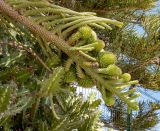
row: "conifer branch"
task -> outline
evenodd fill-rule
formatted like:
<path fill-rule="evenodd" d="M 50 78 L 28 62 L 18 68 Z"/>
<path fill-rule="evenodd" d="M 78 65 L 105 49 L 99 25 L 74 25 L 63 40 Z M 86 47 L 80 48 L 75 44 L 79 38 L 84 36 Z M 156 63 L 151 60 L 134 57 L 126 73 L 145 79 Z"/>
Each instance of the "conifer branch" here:
<path fill-rule="evenodd" d="M 75 63 L 79 65 L 79 67 L 84 69 L 86 73 L 90 76 L 96 81 L 100 83 L 102 85 L 108 90 L 119 97 L 120 98 L 132 108 L 137 110 L 138 109 L 137 104 L 135 101 L 131 101 L 120 92 L 119 90 L 115 89 L 115 88 L 119 86 L 115 86 L 115 87 L 111 84 L 106 82 L 105 79 L 100 76 L 95 70 L 91 68 L 87 68 L 82 64 L 86 62 L 86 61 L 80 52 L 76 50 L 72 50 L 72 47 L 65 41 L 61 38 L 55 35 L 54 33 L 50 32 L 39 25 L 35 24 L 32 20 L 24 16 L 19 14 L 18 12 L 13 9 L 7 4 L 4 1 L 0 0 L 0 9 L 2 12 L 4 14 L 8 16 L 13 20 L 16 22 L 17 22 L 28 28 L 32 33 L 37 35 L 42 38 L 48 42 L 50 42 L 56 46 L 59 49 L 69 56 Z M 121 24 L 116 21 L 114 21 L 107 19 L 108 23 L 117 25 L 117 26 L 121 26 Z M 69 30 L 74 29 L 75 27 L 79 27 L 76 25 L 69 28 L 67 29 Z M 128 81 L 128 85 L 135 84 L 138 82 L 136 81 L 130 84 Z M 102 18 L 101 18 L 104 23 L 107 20 Z M 91 23 L 91 21 L 95 22 L 99 19 L 96 20 L 90 20 Z M 81 16 L 84 13 L 80 13 Z M 71 13 L 73 13 L 72 10 Z M 65 31 L 69 32 L 67 30 Z M 120 25 L 118 25 L 119 23 Z"/>

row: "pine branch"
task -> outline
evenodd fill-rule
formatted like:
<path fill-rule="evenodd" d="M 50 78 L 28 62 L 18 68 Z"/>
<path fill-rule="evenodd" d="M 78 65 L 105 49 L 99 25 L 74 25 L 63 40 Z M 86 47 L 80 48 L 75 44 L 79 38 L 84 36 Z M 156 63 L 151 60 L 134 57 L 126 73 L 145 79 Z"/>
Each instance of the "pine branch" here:
<path fill-rule="evenodd" d="M 14 42 L 8 43 L 8 44 L 15 48 L 22 50 L 25 50 L 26 52 L 31 54 L 35 59 L 39 61 L 39 63 L 41 63 L 44 67 L 45 68 L 50 72 L 53 72 L 51 70 L 39 56 L 37 53 L 36 53 L 30 48 L 25 47 L 24 45 L 19 42 L 18 43 L 17 45 L 16 41 L 12 41 Z M 4 44 L 5 43 L 0 43 L 0 44 Z"/>
<path fill-rule="evenodd" d="M 0 9 L 2 12 L 4 14 L 8 16 L 14 20 L 15 21 L 20 23 L 29 29 L 32 33 L 37 35 L 44 39 L 48 42 L 50 42 L 56 46 L 57 48 L 61 50 L 65 53 L 76 63 L 87 72 L 87 74 L 91 76 L 94 80 L 99 82 L 101 84 L 108 90 L 119 97 L 132 108 L 135 109 L 137 109 L 137 103 L 124 95 L 123 94 L 120 90 L 115 89 L 112 84 L 106 82 L 100 75 L 96 73 L 96 70 L 89 68 L 83 67 L 85 66 L 81 63 L 85 63 L 86 61 L 83 57 L 79 51 L 72 50 L 71 46 L 69 46 L 69 44 L 61 38 L 57 36 L 53 33 L 48 31 L 42 27 L 36 24 L 29 19 L 21 15 L 16 11 L 12 9 L 9 5 L 7 5 L 4 1 L 0 0 Z M 119 22 L 110 20 L 108 18 L 107 20 L 102 18 L 102 22 L 109 22 L 110 24 L 121 25 Z M 71 30 L 72 30 L 80 26 L 82 24 L 79 24 L 67 29 L 64 34 Z M 85 22 L 83 23 L 86 24 L 92 22 L 96 22 L 98 21 L 98 17 L 96 20 L 92 20 L 92 19 Z M 137 81 L 132 81 L 134 82 L 130 82 L 126 83 L 126 86 L 137 83 Z M 73 14 L 77 14 L 76 12 L 73 12 L 69 10 L 67 10 L 67 12 Z M 62 10 L 47 10 L 53 12 L 55 11 L 58 12 Z M 86 14 L 84 13 L 78 13 L 78 16 L 79 15 Z M 32 14 L 32 13 L 34 14 L 35 13 L 33 9 L 33 12 L 29 12 Z M 63 25 L 66 27 L 68 27 L 68 25 Z M 62 26 L 61 28 L 63 29 Z M 45 11 L 44 9 L 43 11 Z M 80 22 L 79 20 L 78 22 Z"/>

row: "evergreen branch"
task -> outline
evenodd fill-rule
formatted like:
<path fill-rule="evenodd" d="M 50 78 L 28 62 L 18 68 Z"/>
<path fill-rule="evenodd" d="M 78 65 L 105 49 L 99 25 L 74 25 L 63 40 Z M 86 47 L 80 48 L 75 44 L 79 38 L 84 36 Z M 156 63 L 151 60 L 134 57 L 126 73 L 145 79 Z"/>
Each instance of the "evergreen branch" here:
<path fill-rule="evenodd" d="M 81 55 L 78 51 L 73 51 L 67 42 L 66 42 L 62 39 L 55 35 L 55 34 L 48 31 L 42 27 L 33 23 L 31 20 L 25 17 L 20 15 L 8 5 L 4 2 L 5 1 L 0 0 L 0 10 L 6 15 L 7 15 L 13 19 L 13 20 L 18 22 L 25 26 L 32 32 L 35 34 L 39 35 L 40 37 L 45 39 L 45 40 L 49 42 L 54 43 L 54 45 L 68 55 L 75 63 L 79 64 L 79 66 L 85 70 L 87 74 L 91 76 L 95 80 L 99 82 L 101 84 L 107 89 L 111 92 L 119 97 L 132 108 L 135 109 L 137 109 L 137 103 L 132 101 L 130 101 L 124 96 L 123 95 L 119 90 L 115 90 L 110 84 L 105 82 L 105 81 L 101 76 L 97 74 L 95 70 L 89 68 L 83 67 L 83 65 L 82 63 L 86 62 L 85 61 Z M 107 21 L 111 24 L 113 24 L 117 25 L 117 23 L 116 21 L 108 20 Z M 71 28 L 74 29 L 75 27 L 79 27 L 76 25 L 72 27 Z M 98 20 L 90 20 L 91 21 L 89 22 L 94 21 L 96 22 Z M 107 20 L 106 19 L 104 19 L 103 22 Z M 133 83 L 136 84 L 137 82 Z M 70 28 L 68 29 L 70 30 Z"/>
<path fill-rule="evenodd" d="M 0 113 L 0 119 L 4 118 L 4 117 L 16 115 L 16 114 L 21 112 L 23 109 L 27 108 L 29 104 L 31 104 L 32 101 L 33 103 L 33 98 L 31 97 L 24 97 L 20 99 L 17 103 L 12 106 L 7 110 L 2 113 L 1 115 Z"/>
<path fill-rule="evenodd" d="M 42 81 L 42 87 L 39 94 L 40 97 L 47 96 L 50 94 L 53 94 L 58 92 L 59 90 L 60 92 L 60 83 L 62 80 L 63 75 L 64 73 L 64 69 L 61 67 L 58 68 L 57 67 L 49 77 L 50 78 L 46 79 L 43 83 Z"/>
<path fill-rule="evenodd" d="M 117 95 L 120 99 L 126 103 L 132 108 L 136 110 L 137 110 L 138 107 L 134 105 L 136 105 L 134 101 L 132 102 L 131 103 L 128 99 L 130 98 L 126 98 L 124 94 L 115 88 L 112 86 L 114 85 L 110 86 L 111 85 L 104 80 L 104 79 L 94 72 L 93 73 L 92 69 L 86 68 L 84 68 L 87 73 L 96 80 L 103 85 L 104 85 L 105 88 L 111 92 Z M 139 82 L 135 81 L 135 83 L 130 83 L 132 84 L 136 84 Z M 119 87 L 118 85 L 117 88 Z M 127 93 L 128 95 L 128 92 Z"/>
<path fill-rule="evenodd" d="M 41 63 L 44 67 L 45 68 L 47 69 L 45 70 L 49 70 L 47 71 L 52 72 L 51 70 L 45 63 L 38 55 L 37 53 L 36 53 L 30 48 L 25 47 L 24 45 L 19 42 L 18 43 L 18 44 L 14 41 L 11 43 L 8 44 L 15 48 L 17 48 L 21 50 L 24 50 L 29 53 L 34 57 L 36 57 L 34 58 L 40 62 L 38 63 Z"/>
<path fill-rule="evenodd" d="M 18 41 L 17 42 L 17 38 L 8 30 L 6 30 L 10 35 L 14 40 L 15 38 L 15 41 L 11 42 L 13 43 L 9 43 L 12 47 L 21 49 L 27 51 L 29 53 L 39 61 L 44 67 L 45 68 L 50 72 L 51 72 L 51 70 L 45 63 L 38 55 L 39 54 L 37 54 L 30 48 L 25 47 L 24 44 L 23 44 Z M 4 20 L 5 19 L 1 17 L 1 19 L 5 25 L 6 23 L 9 28 L 10 26 L 12 30 L 14 28 Z"/>
<path fill-rule="evenodd" d="M 54 105 L 52 97 L 53 97 L 51 93 L 49 96 L 51 105 L 52 112 L 54 117 L 58 120 L 60 119 L 57 115 L 54 108 Z"/>
<path fill-rule="evenodd" d="M 91 12 L 82 12 L 82 13 L 70 10 L 66 8 L 60 7 L 56 5 L 54 5 L 44 4 L 44 7 L 38 6 L 36 7 L 37 4 L 34 2 L 29 1 L 27 1 L 19 2 L 14 0 L 11 2 L 7 2 L 10 4 L 15 8 L 17 7 L 17 5 L 21 7 L 20 9 L 25 5 L 25 6 L 27 9 L 21 11 L 28 16 L 32 16 L 32 18 L 36 20 L 38 19 L 39 20 L 34 22 L 37 22 L 39 25 L 42 21 L 43 22 L 42 25 L 43 25 L 47 28 L 60 35 L 61 33 L 62 31 L 64 36 L 69 32 L 74 30 L 74 29 L 86 24 L 99 28 L 107 29 L 111 29 L 111 27 L 106 24 L 113 24 L 119 27 L 123 26 L 122 25 L 122 23 L 115 20 L 112 20 L 104 18 L 94 16 L 95 14 Z M 49 17 L 48 15 L 52 13 L 53 17 Z M 37 8 L 33 8 L 32 6 L 33 5 Z M 55 17 L 56 20 L 52 19 Z M 31 9 L 29 8 L 28 7 L 28 6 L 31 7 Z M 65 29 L 64 32 L 63 31 L 63 29 Z M 28 3 L 28 2 L 29 2 L 29 6 Z M 56 16 L 58 15 L 59 17 Z M 40 23 L 39 21 L 40 19 Z M 92 20 L 92 24 L 91 22 Z M 34 4 L 31 4 L 32 3 Z M 22 7 L 21 6 L 22 4 Z M 82 22 L 84 23 L 81 23 Z"/>

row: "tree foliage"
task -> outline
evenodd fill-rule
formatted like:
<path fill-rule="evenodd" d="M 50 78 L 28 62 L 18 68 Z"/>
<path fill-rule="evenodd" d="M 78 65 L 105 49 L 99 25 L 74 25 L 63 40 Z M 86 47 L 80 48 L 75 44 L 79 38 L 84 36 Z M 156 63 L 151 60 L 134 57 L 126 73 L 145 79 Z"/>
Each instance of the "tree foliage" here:
<path fill-rule="evenodd" d="M 100 91 L 105 102 L 109 105 L 113 105 L 115 101 L 115 96 L 117 96 L 131 108 L 137 110 L 138 108 L 138 104 L 134 99 L 139 96 L 135 89 L 128 91 L 123 89 L 129 86 L 137 84 L 139 81 L 131 81 L 129 75 L 126 76 L 122 73 L 130 72 L 134 78 L 139 79 L 139 76 L 134 76 L 135 72 L 131 72 L 125 68 L 127 68 L 127 62 L 123 67 L 122 60 L 118 62 L 122 69 L 117 66 L 117 60 L 115 55 L 110 51 L 116 51 L 118 58 L 124 53 L 126 58 L 131 58 L 140 64 L 142 60 L 153 58 L 158 53 L 148 55 L 141 59 L 144 56 L 140 57 L 134 56 L 134 53 L 127 53 L 133 50 L 134 47 L 127 52 L 125 50 L 113 50 L 120 48 L 115 48 L 117 43 L 128 42 L 122 37 L 125 32 L 125 28 L 119 29 L 117 28 L 124 26 L 121 22 L 111 19 L 96 16 L 96 13 L 90 12 L 79 12 L 53 4 L 52 1 L 47 1 L 43 0 L 39 1 L 35 0 L 34 1 L 26 0 L 19 1 L 15 0 L 5 0 L 5 2 L 0 0 L 0 34 L 1 32 L 0 41 L 1 52 L 0 69 L 0 82 L 1 86 L 0 95 L 3 96 L 0 100 L 1 113 L 0 124 L 7 130 L 13 128 L 20 128 L 24 130 L 32 130 L 36 129 L 41 130 L 70 130 L 74 129 L 90 131 L 91 130 L 96 130 L 100 127 L 99 122 L 99 114 L 97 108 L 100 100 L 90 100 L 84 101 L 78 96 L 74 95 L 74 88 L 71 86 L 76 82 L 81 86 L 88 88 L 92 88 L 95 84 L 97 88 Z M 105 42 L 100 39 L 99 35 L 101 30 L 108 30 L 104 33 L 110 38 L 110 50 L 105 51 Z M 126 4 L 131 7 L 136 6 L 138 2 L 129 3 L 121 2 L 124 9 Z M 135 42 L 131 42 L 130 47 L 125 47 L 129 49 L 140 41 L 142 38 L 136 37 Z M 141 8 L 147 8 L 152 6 L 151 2 L 147 0 Z M 99 6 L 93 3 L 92 7 L 105 9 L 102 5 L 104 1 L 101 1 Z M 114 6 L 117 4 L 110 1 L 109 6 Z M 121 35 L 114 36 L 112 33 L 116 34 L 121 31 Z M 128 36 L 128 41 L 132 40 L 132 35 Z M 150 36 L 154 44 L 155 37 Z M 153 47 L 152 43 L 150 46 L 145 48 Z M 107 17 L 111 17 L 110 12 Z M 109 30 L 113 30 L 113 32 L 108 32 Z M 155 43 L 153 51 L 156 48 Z M 135 63 L 132 60 L 132 62 L 135 67 Z M 133 94 L 132 98 L 129 94 Z M 144 39 L 144 42 L 149 42 Z M 157 81 L 154 85 L 157 86 Z M 79 4 L 80 8 L 82 3 Z M 64 4 L 64 1 L 60 1 Z"/>
<path fill-rule="evenodd" d="M 76 96 L 73 97 L 72 93 L 69 93 L 74 89 L 69 85 L 73 82 L 78 82 L 78 83 L 88 87 L 88 83 L 91 83 L 90 87 L 97 83 L 99 89 L 102 93 L 103 97 L 107 100 L 108 104 L 110 96 L 106 95 L 106 90 L 107 92 L 118 96 L 134 109 L 137 109 L 137 103 L 133 100 L 134 98 L 127 97 L 130 92 L 121 92 L 122 89 L 129 85 L 138 83 L 135 81 L 125 81 L 119 78 L 122 72 L 120 68 L 114 65 L 120 72 L 120 73 L 114 73 L 114 69 L 106 68 L 108 65 L 101 67 L 105 72 L 99 72 L 98 54 L 105 47 L 104 42 L 98 39 L 96 33 L 92 30 L 91 26 L 103 29 L 111 29 L 110 24 L 112 24 L 121 27 L 122 23 L 115 20 L 112 20 L 95 16 L 95 13 L 89 12 L 76 12 L 69 9 L 54 5 L 44 1 L 14 1 L 7 0 L 8 5 L 3 1 L 0 2 L 1 16 L 0 14 L 1 30 L 1 47 L 2 51 L 1 58 L 1 95 L 4 97 L 1 97 L 1 126 L 6 130 L 13 128 L 15 129 L 32 130 L 36 129 L 43 130 L 69 130 L 73 129 L 84 130 L 95 130 L 99 128 L 98 123 L 99 118 L 96 109 L 99 103 L 98 101 L 84 101 Z M 72 73 L 69 78 L 65 73 L 69 73 Z M 21 16 L 15 11 L 19 11 L 22 16 Z M 138 97 L 136 93 L 134 97 Z M 55 36 L 56 33 L 59 37 Z M 66 79 L 67 76 L 70 80 Z M 112 64 L 115 64 L 114 60 Z M 104 76 L 100 76 L 101 73 Z M 70 95 L 67 97 L 64 95 Z M 113 87 L 117 90 L 112 89 Z"/>

